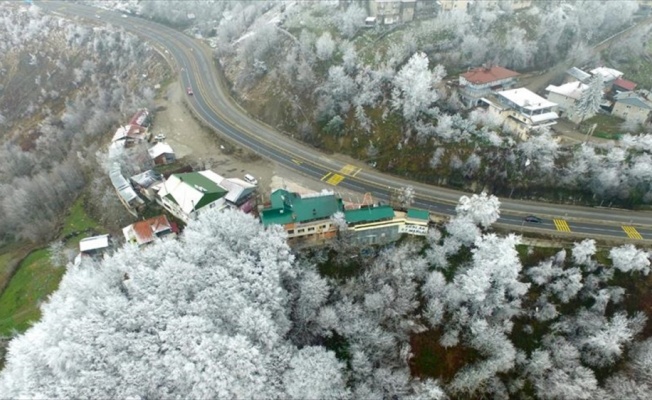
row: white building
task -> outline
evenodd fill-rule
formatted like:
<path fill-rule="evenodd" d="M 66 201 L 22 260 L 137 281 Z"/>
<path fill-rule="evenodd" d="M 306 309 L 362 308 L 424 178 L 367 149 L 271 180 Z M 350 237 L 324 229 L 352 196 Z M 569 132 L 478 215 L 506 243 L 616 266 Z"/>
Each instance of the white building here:
<path fill-rule="evenodd" d="M 255 186 L 236 178 L 225 178 L 209 170 L 171 175 L 159 189 L 157 201 L 171 213 L 186 223 L 195 218 L 203 209 L 212 208 L 223 209 L 228 207 L 240 209 L 245 212 L 251 211 L 255 204 Z"/>
<path fill-rule="evenodd" d="M 526 138 L 531 130 L 535 130 L 554 125 L 559 117 L 555 110 L 557 104 L 547 100 L 524 88 L 515 89 L 498 92 L 493 96 L 481 99 L 481 102 L 487 107 L 489 112 L 495 115 L 503 120 L 506 127 L 512 130 L 522 138 Z"/>
<path fill-rule="evenodd" d="M 580 123 L 583 116 L 577 113 L 576 106 L 577 101 L 581 98 L 583 92 L 588 89 L 588 85 L 578 82 L 572 82 L 558 86 L 550 85 L 545 89 L 548 92 L 547 99 L 557 104 L 557 108 L 559 111 L 559 116 L 564 117 L 575 123 Z M 589 118 L 594 115 L 587 115 L 583 118 Z"/>

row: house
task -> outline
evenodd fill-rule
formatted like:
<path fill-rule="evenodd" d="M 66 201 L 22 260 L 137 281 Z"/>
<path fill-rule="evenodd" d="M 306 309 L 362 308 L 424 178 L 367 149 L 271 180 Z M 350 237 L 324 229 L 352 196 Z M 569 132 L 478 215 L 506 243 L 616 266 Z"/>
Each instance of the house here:
<path fill-rule="evenodd" d="M 416 5 L 416 0 L 401 0 L 401 22 L 408 22 L 413 21 L 415 17 Z"/>
<path fill-rule="evenodd" d="M 120 126 L 116 131 L 112 139 L 112 144 L 120 144 L 123 146 L 128 147 L 136 143 L 149 140 L 148 128 L 137 125 L 133 125 L 129 124 L 128 125 Z"/>
<path fill-rule="evenodd" d="M 133 116 L 130 121 L 128 125 L 137 126 L 143 128 L 149 128 L 151 124 L 151 120 L 150 115 L 147 109 L 139 109 Z"/>
<path fill-rule="evenodd" d="M 135 175 L 130 178 L 133 188 L 149 200 L 154 202 L 155 196 L 161 186 L 165 180 L 162 175 L 158 173 L 153 170 L 148 170 L 144 172 L 136 175 Z"/>
<path fill-rule="evenodd" d="M 557 109 L 561 118 L 562 116 L 575 123 L 579 123 L 584 119 L 592 117 L 594 115 L 588 115 L 584 116 L 576 112 L 576 103 L 581 97 L 583 92 L 589 88 L 589 86 L 580 82 L 571 82 L 558 86 L 550 85 L 545 89 L 548 92 L 547 99 L 557 104 Z"/>
<path fill-rule="evenodd" d="M 576 67 L 571 67 L 573 68 L 568 69 L 565 73 L 564 83 L 575 82 L 579 82 L 586 83 L 592 75 Z"/>
<path fill-rule="evenodd" d="M 157 201 L 171 213 L 186 223 L 197 216 L 202 209 L 211 208 L 223 209 L 228 208 L 238 209 L 245 212 L 255 211 L 256 201 L 255 197 L 256 190 L 255 186 L 237 178 L 225 178 L 209 170 L 204 171 L 172 174 L 161 186 L 157 194 Z"/>
<path fill-rule="evenodd" d="M 514 131 L 517 135 L 523 139 L 527 138 L 530 131 L 536 130 L 556 124 L 559 115 L 554 111 L 557 106 L 557 104 L 543 98 L 525 88 L 518 88 L 509 90 L 498 92 L 491 96 L 481 99 L 480 105 L 488 110 L 488 112 L 503 120 L 506 127 Z"/>
<path fill-rule="evenodd" d="M 334 238 L 337 233 L 337 227 L 331 222 L 331 216 L 339 211 L 344 212 L 343 202 L 331 192 L 326 192 L 306 195 L 290 192 L 284 189 L 278 189 L 270 195 L 270 206 L 262 210 L 260 216 L 263 226 L 282 225 L 288 235 L 288 240 L 293 243 L 322 241 Z"/>
<path fill-rule="evenodd" d="M 157 201 L 167 210 L 178 218 L 187 223 L 198 215 L 202 209 L 215 208 L 222 209 L 227 207 L 224 197 L 228 192 L 217 184 L 221 177 L 213 172 L 208 171 L 193 172 L 177 174 L 172 174 L 162 185 L 157 194 Z"/>
<path fill-rule="evenodd" d="M 439 7 L 437 0 L 417 0 L 415 6 L 415 18 L 426 18 L 435 16 Z"/>
<path fill-rule="evenodd" d="M 484 0 L 480 2 L 475 2 L 475 6 L 480 6 L 484 7 L 488 9 L 495 9 L 502 5 L 509 7 L 511 10 L 515 11 L 530 7 L 532 4 L 532 0 Z"/>
<path fill-rule="evenodd" d="M 131 243 L 135 243 L 140 246 L 154 241 L 155 239 L 178 233 L 178 229 L 175 224 L 170 222 L 164 214 L 144 221 L 139 221 L 122 229 L 126 242 Z"/>
<path fill-rule="evenodd" d="M 350 239 L 357 244 L 365 244 L 369 245 L 378 244 L 383 244 L 397 240 L 400 236 L 399 229 L 399 224 L 394 221 L 395 213 L 391 206 L 387 205 L 369 205 L 354 209 L 344 211 L 345 217 L 350 235 Z"/>
<path fill-rule="evenodd" d="M 469 6 L 472 2 L 471 0 L 438 0 L 440 11 L 451 11 L 455 10 L 468 11 Z"/>
<path fill-rule="evenodd" d="M 130 213 L 135 216 L 137 215 L 137 210 L 144 205 L 144 201 L 139 197 L 127 179 L 125 179 L 121 172 L 119 163 L 113 163 L 109 173 L 109 177 L 114 188 L 118 194 L 120 200 Z"/>
<path fill-rule="evenodd" d="M 472 69 L 464 73 L 459 76 L 460 93 L 464 102 L 470 107 L 476 106 L 481 98 L 488 95 L 493 91 L 507 89 L 513 86 L 516 82 L 516 78 L 520 74 L 516 72 L 499 66 L 483 67 Z"/>
<path fill-rule="evenodd" d="M 101 255 L 109 249 L 110 245 L 109 241 L 110 235 L 106 234 L 96 236 L 84 238 L 79 243 L 80 255 L 91 256 Z"/>
<path fill-rule="evenodd" d="M 170 145 L 164 142 L 158 142 L 152 147 L 148 150 L 149 155 L 154 162 L 155 165 L 163 165 L 172 163 L 176 161 L 175 153 L 174 152 Z"/>
<path fill-rule="evenodd" d="M 371 17 L 375 17 L 380 24 L 385 24 L 387 25 L 401 22 L 401 8 L 402 0 L 369 0 L 369 9 Z"/>
<path fill-rule="evenodd" d="M 620 78 L 618 78 L 613 82 L 612 89 L 615 92 L 621 92 L 634 91 L 637 85 L 636 83 Z"/>
<path fill-rule="evenodd" d="M 615 80 L 623 76 L 623 72 L 611 68 L 605 67 L 599 67 L 589 71 L 593 75 L 601 75 L 604 83 L 604 87 L 608 89 L 611 88 Z"/>
<path fill-rule="evenodd" d="M 643 124 L 647 121 L 650 116 L 650 111 L 652 111 L 652 103 L 649 99 L 650 96 L 649 92 L 643 91 L 638 92 L 621 92 L 615 95 L 614 98 L 615 103 L 611 114 L 629 121 L 637 122 Z"/>

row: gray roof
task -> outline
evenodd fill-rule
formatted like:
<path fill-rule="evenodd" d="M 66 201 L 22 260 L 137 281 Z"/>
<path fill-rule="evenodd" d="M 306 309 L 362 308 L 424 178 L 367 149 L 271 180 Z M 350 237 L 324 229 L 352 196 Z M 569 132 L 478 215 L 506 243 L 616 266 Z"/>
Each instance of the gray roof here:
<path fill-rule="evenodd" d="M 128 203 L 138 197 L 138 196 L 127 179 L 121 174 L 120 167 L 119 163 L 113 163 L 109 176 L 112 183 L 114 187 L 121 197 Z"/>
<path fill-rule="evenodd" d="M 619 92 L 614 98 L 616 102 L 631 105 L 640 108 L 645 109 L 652 110 L 652 102 L 651 102 L 635 92 Z"/>
<path fill-rule="evenodd" d="M 566 71 L 566 73 L 581 82 L 583 82 L 588 79 L 592 76 L 590 74 L 576 67 L 572 67 Z"/>
<path fill-rule="evenodd" d="M 135 175 L 130 178 L 131 181 L 143 188 L 149 188 L 153 185 L 158 182 L 163 182 L 164 180 L 161 174 L 158 173 L 153 170 L 148 170 L 144 172 L 136 175 Z"/>

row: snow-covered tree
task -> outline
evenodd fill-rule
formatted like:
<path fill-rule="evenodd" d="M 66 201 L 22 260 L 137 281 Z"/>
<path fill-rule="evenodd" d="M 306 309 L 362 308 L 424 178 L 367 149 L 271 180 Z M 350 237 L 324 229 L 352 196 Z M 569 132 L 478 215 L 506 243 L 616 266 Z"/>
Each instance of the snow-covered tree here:
<path fill-rule="evenodd" d="M 296 277 L 291 253 L 282 230 L 276 227 L 264 229 L 251 217 L 240 213 L 208 211 L 188 225 L 179 241 L 159 241 L 146 248 L 128 246 L 93 268 L 78 266 L 70 267 L 57 290 L 43 307 L 43 320 L 11 342 L 6 366 L 0 377 L 0 391 L 5 397 L 44 398 L 97 397 L 108 398 L 184 397 L 188 398 L 286 398 L 290 397 L 337 398 L 346 397 L 341 365 L 331 353 L 321 348 L 307 348 L 300 351 L 285 338 L 291 326 L 288 302 L 289 295 L 283 283 Z"/>
<path fill-rule="evenodd" d="M 638 249 L 633 244 L 623 245 L 623 246 L 611 249 L 609 254 L 615 268 L 626 273 L 632 271 L 639 271 L 646 275 L 650 272 L 650 261 L 648 252 Z"/>
<path fill-rule="evenodd" d="M 414 187 L 410 186 L 406 186 L 398 189 L 396 197 L 397 206 L 403 209 L 407 209 L 414 203 L 415 199 L 415 192 Z"/>
<path fill-rule="evenodd" d="M 332 38 L 330 32 L 326 31 L 317 40 L 315 44 L 316 48 L 316 54 L 319 59 L 324 61 L 330 59 L 335 49 L 335 42 Z"/>
<path fill-rule="evenodd" d="M 599 111 L 602 100 L 604 88 L 604 82 L 601 74 L 595 74 L 588 83 L 588 88 L 582 92 L 580 97 L 575 105 L 576 113 L 581 116 L 580 124 L 585 119 L 590 117 Z"/>
<path fill-rule="evenodd" d="M 433 86 L 440 81 L 445 74 L 444 68 L 438 65 L 432 73 L 428 67 L 429 62 L 425 53 L 420 52 L 414 54 L 400 70 L 397 74 L 394 80 L 394 89 L 392 93 L 392 104 L 394 109 L 401 110 L 403 117 L 408 121 L 414 121 L 420 114 L 425 112 L 439 99 L 439 95 Z"/>
<path fill-rule="evenodd" d="M 487 195 L 487 192 L 483 192 L 479 195 L 475 194 L 470 197 L 466 196 L 461 197 L 456 208 L 457 215 L 461 217 L 468 217 L 475 223 L 486 229 L 500 217 L 500 201 L 495 195 Z"/>

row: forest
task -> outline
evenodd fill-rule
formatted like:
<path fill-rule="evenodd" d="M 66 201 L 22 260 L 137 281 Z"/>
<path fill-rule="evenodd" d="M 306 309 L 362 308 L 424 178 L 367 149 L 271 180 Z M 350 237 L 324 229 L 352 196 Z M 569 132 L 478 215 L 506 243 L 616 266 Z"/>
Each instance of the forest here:
<path fill-rule="evenodd" d="M 143 248 L 128 244 L 103 259 L 67 264 L 58 290 L 39 306 L 43 317 L 25 332 L 13 335 L 0 376 L 0 394 L 12 398 L 305 398 L 508 399 L 647 399 L 652 388 L 652 349 L 650 251 L 629 244 L 608 248 L 590 238 L 561 247 L 533 247 L 523 236 L 497 233 L 491 226 L 501 216 L 498 195 L 513 194 L 531 197 L 582 196 L 588 202 L 637 206 L 652 201 L 652 141 L 647 126 L 626 126 L 617 144 L 585 143 L 564 148 L 549 130 L 522 142 L 483 114 L 465 109 L 448 83 L 451 76 L 477 64 L 494 63 L 523 71 L 544 70 L 569 57 L 579 64 L 644 55 L 650 32 L 642 29 L 621 45 L 596 55 L 591 47 L 629 25 L 637 11 L 637 2 L 575 1 L 558 4 L 536 1 L 531 8 L 515 12 L 503 1 L 500 9 L 475 8 L 466 13 L 456 11 L 396 27 L 363 28 L 366 11 L 359 3 L 256 1 L 86 2 L 133 12 L 207 39 L 240 101 L 262 119 L 300 139 L 331 151 L 346 151 L 386 171 L 438 184 L 486 189 L 490 194 L 462 196 L 451 219 L 430 228 L 426 238 L 407 237 L 389 246 L 352 247 L 344 224 L 330 247 L 299 250 L 290 248 L 280 227 L 263 228 L 253 217 L 235 212 L 207 212 L 189 224 L 177 239 L 159 240 Z M 83 192 L 86 207 L 104 226 L 120 226 L 126 215 L 105 178 L 107 134 L 137 108 L 151 106 L 157 94 L 152 83 L 168 79 L 162 62 L 148 44 L 113 26 L 87 26 L 40 12 L 38 7 L 18 7 L 0 3 L 2 60 L 0 67 L 0 122 L 3 134 L 0 150 L 0 242 L 50 243 L 60 230 L 61 219 Z M 134 164 L 126 153 L 123 164 Z"/>
<path fill-rule="evenodd" d="M 145 248 L 127 245 L 105 260 L 69 266 L 57 292 L 42 306 L 43 319 L 10 343 L 6 367 L 0 376 L 0 391 L 9 397 L 196 397 L 326 399 L 366 398 L 621 399 L 648 398 L 651 387 L 652 347 L 649 311 L 650 253 L 630 245 L 600 250 L 593 239 L 576 242 L 568 249 L 538 249 L 522 244 L 521 236 L 494 234 L 489 227 L 499 216 L 499 200 L 485 194 L 461 198 L 456 216 L 421 239 L 406 239 L 390 246 L 364 251 L 348 248 L 349 256 L 341 257 L 348 244 L 345 230 L 331 250 L 291 251 L 280 227 L 263 228 L 253 217 L 237 212 L 210 212 L 191 222 L 178 240 L 160 240 Z"/>

